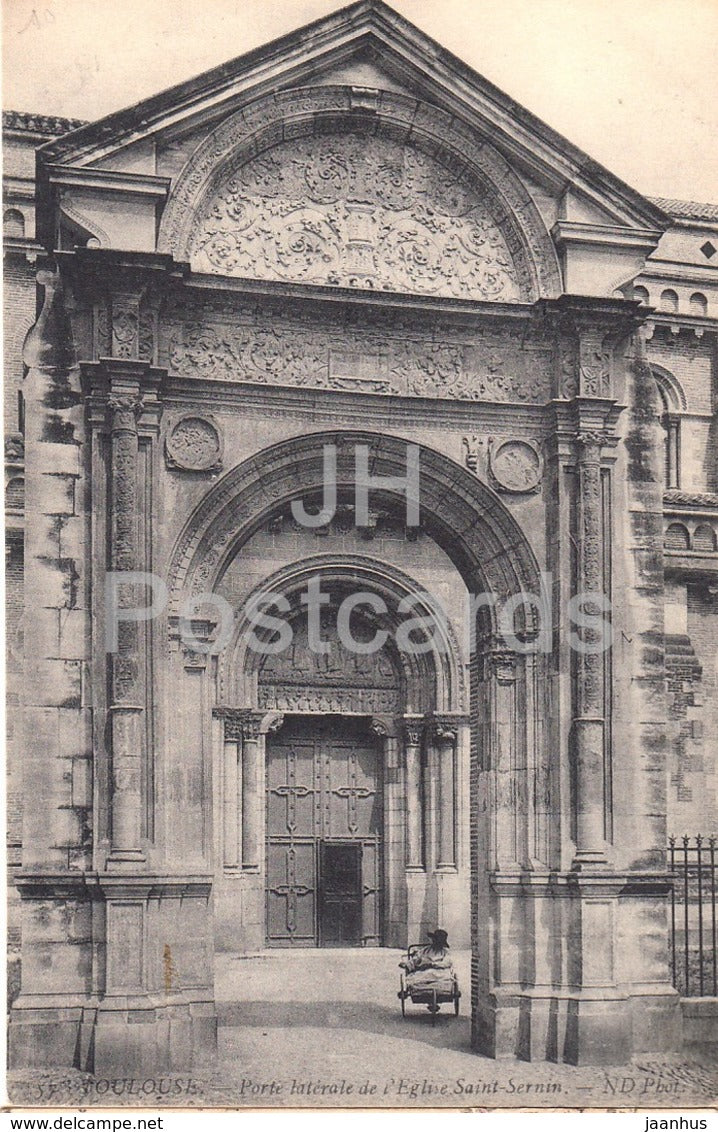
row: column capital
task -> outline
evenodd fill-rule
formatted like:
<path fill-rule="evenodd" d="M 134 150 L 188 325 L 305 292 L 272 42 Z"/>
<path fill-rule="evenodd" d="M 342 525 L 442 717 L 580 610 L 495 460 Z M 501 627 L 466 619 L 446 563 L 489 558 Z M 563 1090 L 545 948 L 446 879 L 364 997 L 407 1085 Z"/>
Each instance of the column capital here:
<path fill-rule="evenodd" d="M 184 667 L 188 669 L 197 669 L 206 667 L 213 648 L 213 636 L 219 623 L 210 618 L 191 618 L 184 622 L 178 617 L 170 617 L 169 622 L 169 635 L 170 647 L 174 653 L 179 645 L 183 659 Z"/>
<path fill-rule="evenodd" d="M 431 717 L 430 724 L 431 734 L 434 739 L 440 743 L 449 743 L 455 746 L 458 736 L 458 731 L 460 726 L 469 722 L 468 717 L 460 714 L 436 714 Z"/>
<path fill-rule="evenodd" d="M 615 443 L 615 438 L 608 430 L 591 428 L 579 428 L 574 437 L 580 458 L 586 458 L 590 456 L 600 459 L 600 448 Z"/>
<path fill-rule="evenodd" d="M 240 739 L 246 742 L 257 742 L 261 736 L 277 731 L 284 722 L 284 714 L 280 712 L 223 706 L 219 706 L 214 709 L 213 715 L 224 719 L 225 733 L 225 739 L 236 740 Z"/>
<path fill-rule="evenodd" d="M 370 731 L 381 739 L 390 738 L 396 738 L 397 734 L 397 722 L 393 717 L 383 716 L 372 716 L 370 723 Z"/>
<path fill-rule="evenodd" d="M 418 747 L 421 743 L 426 724 L 425 716 L 404 716 L 401 723 L 404 740 L 407 746 Z"/>
<path fill-rule="evenodd" d="M 483 653 L 484 671 L 485 677 L 495 678 L 499 684 L 506 685 L 515 683 L 519 661 L 519 654 L 512 650 L 498 645 Z"/>

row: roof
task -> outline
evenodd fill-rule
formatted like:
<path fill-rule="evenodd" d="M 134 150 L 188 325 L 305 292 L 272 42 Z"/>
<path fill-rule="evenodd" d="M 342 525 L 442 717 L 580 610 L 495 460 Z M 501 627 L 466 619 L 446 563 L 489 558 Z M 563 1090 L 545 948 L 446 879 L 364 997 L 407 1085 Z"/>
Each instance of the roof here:
<path fill-rule="evenodd" d="M 74 119 L 57 116 L 32 113 L 10 110 L 3 110 L 2 115 L 2 127 L 4 131 L 10 130 L 30 132 L 42 135 L 61 136 L 87 124 L 84 120 Z"/>
<path fill-rule="evenodd" d="M 718 204 L 714 204 L 655 197 L 650 197 L 651 201 L 675 219 L 718 220 Z"/>

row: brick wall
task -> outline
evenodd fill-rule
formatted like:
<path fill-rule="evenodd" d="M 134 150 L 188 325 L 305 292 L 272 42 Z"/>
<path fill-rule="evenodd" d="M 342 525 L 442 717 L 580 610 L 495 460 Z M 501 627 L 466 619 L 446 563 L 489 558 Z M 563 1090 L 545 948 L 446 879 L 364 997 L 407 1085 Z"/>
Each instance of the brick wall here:
<path fill-rule="evenodd" d="M 4 313 L 3 317 L 4 337 L 3 357 L 4 371 L 4 414 L 5 430 L 10 433 L 18 431 L 18 394 L 22 387 L 23 374 L 22 347 L 28 331 L 35 320 L 36 300 L 35 268 L 24 260 L 6 257 L 4 269 Z"/>

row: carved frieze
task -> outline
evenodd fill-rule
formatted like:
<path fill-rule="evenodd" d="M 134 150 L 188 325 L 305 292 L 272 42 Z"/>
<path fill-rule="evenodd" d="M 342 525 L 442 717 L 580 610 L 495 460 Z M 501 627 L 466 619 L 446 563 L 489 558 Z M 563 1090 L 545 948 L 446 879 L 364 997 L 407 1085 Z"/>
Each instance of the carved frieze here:
<path fill-rule="evenodd" d="M 537 404 L 550 397 L 552 360 L 549 349 L 537 344 L 518 347 L 514 332 L 500 330 L 470 331 L 452 326 L 443 328 L 441 341 L 418 324 L 402 333 L 398 326 L 377 338 L 376 329 L 325 321 L 308 324 L 298 317 L 277 318 L 275 312 L 262 310 L 210 313 L 199 305 L 193 312 L 187 305 L 166 312 L 162 335 L 160 362 L 180 377 L 417 397 Z"/>
<path fill-rule="evenodd" d="M 322 136 L 299 137 L 264 152 L 234 170 L 205 201 L 190 240 L 190 257 L 194 270 L 218 274 L 503 301 L 517 301 L 530 290 L 530 280 L 521 278 L 506 240 L 487 203 L 462 172 L 454 173 L 419 149 L 386 137 L 340 132 Z"/>
<path fill-rule="evenodd" d="M 166 437 L 165 446 L 167 465 L 173 468 L 197 472 L 215 471 L 221 468 L 223 445 L 221 433 L 213 418 L 206 415 L 188 414 L 183 416 L 172 425 Z"/>
<path fill-rule="evenodd" d="M 322 687 L 273 684 L 260 686 L 258 690 L 258 705 L 263 709 L 290 712 L 315 712 L 371 714 L 397 712 L 400 707 L 400 694 L 392 689 L 370 688 Z"/>

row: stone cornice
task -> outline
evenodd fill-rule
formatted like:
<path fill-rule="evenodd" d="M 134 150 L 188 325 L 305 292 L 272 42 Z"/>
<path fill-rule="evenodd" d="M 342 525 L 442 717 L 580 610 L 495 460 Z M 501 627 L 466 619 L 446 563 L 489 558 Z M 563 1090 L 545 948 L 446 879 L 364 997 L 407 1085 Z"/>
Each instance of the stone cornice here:
<path fill-rule="evenodd" d="M 208 897 L 212 889 L 213 877 L 209 874 L 115 873 L 83 872 L 68 872 L 57 870 L 20 870 L 14 874 L 13 881 L 23 898 L 38 899 L 48 896 L 54 899 L 80 897 L 84 896 L 90 899 L 102 899 L 125 896 L 133 896 L 141 898 L 163 896 L 180 897 L 189 895 Z"/>
<path fill-rule="evenodd" d="M 538 303 L 506 303 L 387 291 L 274 281 L 245 278 L 232 278 L 192 272 L 185 276 L 185 287 L 189 296 L 194 292 L 206 294 L 219 292 L 223 294 L 292 302 L 307 306 L 342 305 L 350 309 L 390 309 L 416 311 L 418 318 L 430 313 L 442 318 L 449 317 L 475 324 L 476 317 L 515 322 L 531 320 L 538 308 Z M 186 270 L 185 265 L 179 262 L 176 269 L 181 273 Z"/>
<path fill-rule="evenodd" d="M 150 175 L 106 170 L 67 167 L 51 164 L 45 167 L 49 183 L 54 186 L 134 195 L 149 196 L 163 201 L 168 195 L 171 182 L 170 178 Z"/>
<path fill-rule="evenodd" d="M 564 220 L 558 220 L 550 232 L 559 245 L 573 243 L 594 245 L 625 249 L 639 249 L 646 255 L 656 247 L 662 234 L 662 230 L 655 228 L 634 228 L 616 225 L 603 225 Z"/>
<path fill-rule="evenodd" d="M 686 492 L 679 489 L 672 489 L 665 492 L 663 496 L 663 509 L 667 512 L 691 510 L 713 513 L 718 509 L 718 493 L 700 492 Z"/>

